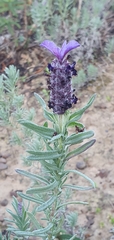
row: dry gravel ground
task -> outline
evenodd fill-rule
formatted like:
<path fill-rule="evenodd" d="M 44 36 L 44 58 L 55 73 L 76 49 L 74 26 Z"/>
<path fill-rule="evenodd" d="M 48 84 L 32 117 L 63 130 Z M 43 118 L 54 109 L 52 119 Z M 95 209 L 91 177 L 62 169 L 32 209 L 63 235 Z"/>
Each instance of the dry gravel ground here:
<path fill-rule="evenodd" d="M 86 125 L 86 129 L 94 130 L 95 134 L 96 142 L 89 150 L 79 156 L 71 159 L 68 163 L 67 168 L 72 169 L 76 169 L 77 162 L 83 163 L 85 165 L 81 171 L 95 181 L 96 185 L 96 189 L 91 191 L 85 192 L 74 192 L 72 199 L 86 201 L 90 204 L 88 206 L 84 206 L 80 205 L 74 206 L 72 204 L 71 210 L 76 210 L 79 216 L 78 221 L 78 225 L 85 228 L 85 239 L 90 240 L 110 240 L 112 236 L 109 230 L 113 227 L 114 221 L 114 76 L 114 66 L 111 62 L 111 64 L 105 67 L 104 76 L 102 80 L 98 80 L 94 83 L 90 84 L 87 88 L 83 90 L 78 93 L 79 101 L 76 107 L 84 106 L 89 99 L 92 94 L 96 92 L 97 93 L 97 97 L 93 105 L 86 111 L 81 120 L 81 122 Z M 0 162 L 2 163 L 1 168 L 8 168 L 6 169 L 0 170 L 0 225 L 2 229 L 6 227 L 5 226 L 4 217 L 9 216 L 5 209 L 11 207 L 12 195 L 18 190 L 25 190 L 28 186 L 27 179 L 24 179 L 15 172 L 16 168 L 29 170 L 30 167 L 24 166 L 21 159 L 21 155 L 23 154 L 24 150 L 19 147 L 10 147 L 7 136 L 7 132 L 5 128 L 1 128 L 0 145 Z M 83 184 L 82 178 L 78 178 L 74 175 L 69 176 L 69 182 L 81 185 Z M 43 117 L 41 114 L 41 110 L 37 107 L 38 120 L 39 124 L 43 122 Z M 34 96 L 32 97 L 31 104 L 35 104 Z M 25 95 L 28 101 L 30 96 L 27 92 Z"/>

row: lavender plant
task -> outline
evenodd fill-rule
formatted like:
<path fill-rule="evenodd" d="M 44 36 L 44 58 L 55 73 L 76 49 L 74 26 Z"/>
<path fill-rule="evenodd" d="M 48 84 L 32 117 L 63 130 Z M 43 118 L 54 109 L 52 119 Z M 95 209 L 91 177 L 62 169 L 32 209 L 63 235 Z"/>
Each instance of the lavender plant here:
<path fill-rule="evenodd" d="M 71 215 L 67 215 L 66 210 L 66 206 L 72 204 L 88 204 L 85 202 L 68 200 L 65 190 L 77 190 L 84 191 L 89 190 L 95 187 L 94 182 L 88 177 L 82 173 L 76 170 L 66 170 L 66 163 L 72 158 L 84 152 L 95 143 L 95 139 L 90 140 L 83 144 L 83 140 L 93 137 L 94 133 L 85 129 L 83 124 L 79 122 L 79 120 L 85 111 L 85 110 L 89 108 L 95 99 L 95 95 L 93 95 L 89 101 L 84 107 L 73 112 L 70 110 L 73 105 L 77 103 L 77 97 L 75 96 L 74 89 L 72 89 L 71 78 L 77 74 L 75 67 L 76 62 L 70 63 L 66 56 L 68 52 L 80 46 L 79 43 L 73 40 L 68 43 L 64 42 L 61 48 L 56 46 L 54 42 L 46 40 L 39 45 L 49 50 L 55 57 L 55 58 L 52 62 L 48 64 L 47 82 L 50 93 L 50 98 L 48 104 L 49 109 L 53 109 L 49 111 L 44 100 L 39 95 L 35 93 L 36 98 L 42 107 L 46 121 L 44 125 L 40 126 L 32 122 L 23 119 L 19 120 L 22 125 L 36 133 L 42 139 L 43 143 L 41 149 L 37 148 L 32 149 L 29 147 L 27 151 L 29 155 L 28 158 L 29 161 L 36 164 L 40 162 L 41 166 L 41 170 L 40 174 L 36 166 L 36 172 L 21 170 L 17 169 L 16 172 L 24 176 L 33 181 L 31 187 L 27 189 L 26 193 L 17 193 L 22 199 L 21 204 L 15 197 L 12 203 L 15 213 L 10 210 L 7 211 L 12 215 L 12 220 L 7 220 L 12 224 L 9 224 L 8 231 L 18 237 L 23 237 L 27 238 L 31 237 L 36 237 L 39 239 L 49 240 L 56 239 L 64 240 L 68 239 L 73 240 L 80 240 L 74 229 L 78 216 L 71 212 Z M 70 173 L 76 174 L 83 178 L 88 182 L 88 186 L 81 186 L 76 183 L 76 185 L 68 184 L 67 180 Z M 80 131 L 77 133 L 69 134 L 69 127 L 77 127 Z M 70 233 L 67 228 L 65 223 L 72 227 Z M 52 125 L 51 129 L 48 125 L 48 120 Z M 78 146 L 72 148 L 76 143 Z M 25 202 L 28 201 L 28 206 Z"/>
<path fill-rule="evenodd" d="M 14 65 L 10 65 L 9 68 L 5 68 L 5 72 L 4 73 L 0 75 L 0 127 L 5 126 L 7 130 L 9 140 L 10 139 L 11 144 L 14 144 L 23 145 L 26 138 L 26 141 L 30 139 L 33 134 L 31 131 L 27 131 L 27 129 L 20 128 L 20 124 L 17 121 L 23 117 L 29 120 L 33 120 L 35 115 L 35 111 L 34 108 L 25 109 L 24 104 L 24 95 L 20 94 L 19 93 L 18 83 L 20 79 L 19 72 Z M 18 135 L 19 130 L 22 130 L 23 134 L 23 138 Z M 12 128 L 12 134 L 10 134 L 9 128 Z"/>

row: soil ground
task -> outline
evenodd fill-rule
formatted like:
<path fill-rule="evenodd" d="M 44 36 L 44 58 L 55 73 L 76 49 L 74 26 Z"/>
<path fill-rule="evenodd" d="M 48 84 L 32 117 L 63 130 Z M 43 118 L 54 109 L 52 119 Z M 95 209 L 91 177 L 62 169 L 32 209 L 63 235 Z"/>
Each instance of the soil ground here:
<path fill-rule="evenodd" d="M 78 226 L 85 228 L 85 239 L 90 240 L 110 240 L 113 235 L 109 230 L 113 228 L 114 220 L 114 81 L 114 64 L 111 63 L 104 66 L 100 66 L 104 69 L 103 77 L 88 85 L 86 89 L 81 90 L 78 94 L 79 101 L 76 107 L 79 108 L 87 103 L 90 97 L 93 93 L 97 93 L 96 99 L 93 105 L 86 111 L 81 120 L 81 121 L 88 130 L 94 130 L 95 134 L 96 142 L 92 147 L 82 154 L 68 161 L 67 169 L 77 169 L 76 163 L 84 161 L 85 163 L 85 168 L 81 171 L 93 180 L 96 184 L 96 189 L 86 192 L 75 192 L 72 199 L 86 201 L 90 204 L 86 206 L 79 205 L 73 206 L 72 204 L 71 211 L 78 211 Z M 26 179 L 19 176 L 15 171 L 16 168 L 29 170 L 31 168 L 22 164 L 21 156 L 25 150 L 18 147 L 11 147 L 8 140 L 6 128 L 1 129 L 0 153 L 1 159 L 6 162 L 8 168 L 4 170 L 0 171 L 0 199 L 1 203 L 0 208 L 0 223 L 1 229 L 5 229 L 6 224 L 3 219 L 9 216 L 5 209 L 11 207 L 12 196 L 15 195 L 15 191 L 20 190 L 24 191 L 28 187 L 28 183 Z M 40 125 L 43 121 L 42 112 L 34 98 L 33 94 L 29 91 L 29 87 L 25 85 L 22 92 L 25 91 L 26 103 L 30 100 L 30 104 L 37 108 L 37 114 L 38 122 Z M 73 184 L 77 182 L 80 185 L 84 184 L 82 178 L 78 178 L 74 175 L 69 177 L 69 182 Z M 35 85 L 39 84 L 44 78 L 41 77 L 36 79 Z M 5 205 L 5 200 L 7 200 Z"/>

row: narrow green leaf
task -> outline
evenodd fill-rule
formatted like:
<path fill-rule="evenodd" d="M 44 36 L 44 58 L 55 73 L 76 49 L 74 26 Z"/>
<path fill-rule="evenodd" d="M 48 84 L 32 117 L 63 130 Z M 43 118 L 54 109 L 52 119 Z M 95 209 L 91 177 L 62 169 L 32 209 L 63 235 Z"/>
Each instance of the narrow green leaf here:
<path fill-rule="evenodd" d="M 27 213 L 32 223 L 37 230 L 40 226 L 39 222 L 37 220 L 32 213 L 28 212 Z"/>
<path fill-rule="evenodd" d="M 14 222 L 19 223 L 17 224 L 22 225 L 22 221 L 20 220 L 19 216 L 18 216 L 11 211 L 12 210 L 7 209 L 7 212 L 11 215 L 14 220 Z"/>
<path fill-rule="evenodd" d="M 35 93 L 34 94 L 35 96 L 38 101 L 43 108 L 44 110 L 44 114 L 45 118 L 52 122 L 55 122 L 54 115 L 54 114 L 46 110 L 46 104 L 44 100 L 43 100 L 39 94 Z"/>
<path fill-rule="evenodd" d="M 70 240 L 82 240 L 80 238 L 76 237 L 78 235 L 76 234 L 69 239 Z"/>
<path fill-rule="evenodd" d="M 63 234 L 58 236 L 59 240 L 71 240 L 72 236 L 73 238 L 73 240 L 81 240 L 81 239 L 75 236 L 73 236 L 69 234 Z"/>
<path fill-rule="evenodd" d="M 84 129 L 85 126 L 81 123 L 79 122 L 73 121 L 75 122 L 71 121 L 73 122 L 68 122 L 66 126 L 69 127 L 78 127 L 80 131 L 81 130 Z"/>
<path fill-rule="evenodd" d="M 50 143 L 61 138 L 61 137 L 65 137 L 64 136 L 63 134 L 58 134 L 54 136 L 50 139 L 52 140 L 49 140 L 49 144 Z"/>
<path fill-rule="evenodd" d="M 29 237 L 29 236 L 35 236 L 33 232 L 28 232 L 28 231 L 18 231 L 18 230 L 12 230 L 12 232 L 14 232 L 16 234 L 16 236 L 22 236 L 23 238 L 24 236 L 27 237 L 28 236 Z M 45 234 L 39 232 L 37 233 L 37 236 L 45 237 Z M 39 231 L 37 230 L 37 231 Z M 10 230 L 10 229 L 9 229 Z"/>
<path fill-rule="evenodd" d="M 53 113 L 50 112 L 45 109 L 44 110 L 44 117 L 50 121 L 54 123 L 55 122 L 55 118 Z"/>
<path fill-rule="evenodd" d="M 80 147 L 74 150 L 67 154 L 66 159 L 67 160 L 68 160 L 73 157 L 78 155 L 85 151 L 94 144 L 96 140 L 94 139 L 86 143 Z"/>
<path fill-rule="evenodd" d="M 46 178 L 40 176 L 35 174 L 33 174 L 24 170 L 22 170 L 16 169 L 16 172 L 29 178 L 36 181 L 40 181 L 46 184 L 50 184 L 49 183 Z"/>
<path fill-rule="evenodd" d="M 50 171 L 54 171 L 57 170 L 58 172 L 59 169 L 53 161 L 53 163 L 49 163 L 45 161 L 43 161 L 41 162 L 44 167 Z"/>
<path fill-rule="evenodd" d="M 18 203 L 16 198 L 14 196 L 13 198 L 12 205 L 17 215 L 19 215 L 18 212 Z"/>
<path fill-rule="evenodd" d="M 38 93 L 34 93 L 34 95 L 40 104 L 43 108 L 46 108 L 46 104 L 44 100 L 42 98 Z"/>
<path fill-rule="evenodd" d="M 83 191 L 88 190 L 90 190 L 94 187 L 88 187 L 78 186 L 66 184 L 64 185 L 63 186 L 63 187 L 70 188 L 71 189 Z"/>
<path fill-rule="evenodd" d="M 55 163 L 53 161 L 53 165 L 52 163 L 49 163 L 45 161 L 42 162 L 42 166 L 43 166 L 49 171 L 56 171 L 54 170 L 58 171 L 59 170 Z"/>
<path fill-rule="evenodd" d="M 89 204 L 87 202 L 79 201 L 73 201 L 69 202 L 66 202 L 58 206 L 56 210 L 57 210 L 64 206 L 71 204 L 87 204 L 85 205 Z"/>
<path fill-rule="evenodd" d="M 54 195 L 53 197 L 52 197 L 47 201 L 38 207 L 36 211 L 39 212 L 46 210 L 46 209 L 52 205 L 56 198 Z"/>
<path fill-rule="evenodd" d="M 49 231 L 53 226 L 52 222 L 51 224 L 50 222 L 47 227 L 37 230 L 34 230 L 33 232 L 34 236 L 38 236 L 38 234 L 43 234 Z"/>
<path fill-rule="evenodd" d="M 17 221 L 18 220 L 18 216 L 15 214 L 9 209 L 7 209 L 7 211 L 13 218 L 14 219 Z"/>
<path fill-rule="evenodd" d="M 32 121 L 23 120 L 19 120 L 19 123 L 28 128 L 37 133 L 41 136 L 47 139 L 51 139 L 53 136 L 55 131 L 54 130 L 54 129 L 49 128 L 41 126 L 38 125 L 31 122 Z"/>
<path fill-rule="evenodd" d="M 3 219 L 8 222 L 14 223 L 14 221 L 10 219 L 6 218 Z"/>
<path fill-rule="evenodd" d="M 31 154 L 33 154 L 26 159 L 30 160 L 35 161 L 47 160 L 51 160 L 56 159 L 62 156 L 64 154 L 58 154 L 58 152 L 53 150 L 53 151 L 40 152 L 30 151 L 26 151 Z"/>
<path fill-rule="evenodd" d="M 64 172 L 67 174 L 72 173 L 73 173 L 77 174 L 82 177 L 86 179 L 86 180 L 90 182 L 90 185 L 91 183 L 94 189 L 96 187 L 94 182 L 88 177 L 84 174 L 83 173 L 76 170 L 68 170 Z"/>
<path fill-rule="evenodd" d="M 36 188 L 31 188 L 26 191 L 27 194 L 32 194 L 43 193 L 49 191 L 53 189 L 57 186 L 58 183 L 55 181 L 54 182 L 50 184 L 47 186 Z"/>
<path fill-rule="evenodd" d="M 12 234 L 15 230 L 15 228 L 11 227 L 13 226 L 9 224 L 6 226 L 8 226 L 7 230 L 8 232 L 12 232 Z"/>
<path fill-rule="evenodd" d="M 81 109 L 80 109 L 72 114 L 70 116 L 70 120 L 72 120 L 68 122 L 70 123 L 70 122 L 74 121 L 78 121 L 81 117 L 85 111 L 86 110 L 91 106 L 95 99 L 96 95 L 95 93 L 90 99 L 88 103 L 86 103 L 88 104 L 84 106 L 86 107 L 84 107 Z"/>
<path fill-rule="evenodd" d="M 40 156 L 30 155 L 31 156 L 27 157 L 27 160 L 34 161 L 38 161 L 42 163 L 42 161 L 46 161 L 44 160 L 48 161 L 46 160 L 50 161 L 54 161 L 52 160 L 57 159 L 63 156 L 63 154 L 58 154 L 56 158 L 55 156 L 54 159 L 52 155 L 49 160 L 49 156 L 45 157 L 44 158 L 43 153 L 41 157 Z M 52 162 L 52 164 L 53 164 L 53 163 Z"/>
<path fill-rule="evenodd" d="M 32 197 L 27 195 L 20 192 L 18 192 L 18 195 L 24 199 L 28 200 L 29 201 L 34 202 L 40 204 L 42 204 L 42 201 L 37 199 L 38 198 L 34 198 Z"/>
<path fill-rule="evenodd" d="M 92 131 L 86 131 L 81 133 L 75 134 L 73 134 L 66 139 L 65 145 L 71 145 L 76 144 L 81 142 L 85 139 L 87 139 L 93 136 L 94 134 L 94 132 Z"/>

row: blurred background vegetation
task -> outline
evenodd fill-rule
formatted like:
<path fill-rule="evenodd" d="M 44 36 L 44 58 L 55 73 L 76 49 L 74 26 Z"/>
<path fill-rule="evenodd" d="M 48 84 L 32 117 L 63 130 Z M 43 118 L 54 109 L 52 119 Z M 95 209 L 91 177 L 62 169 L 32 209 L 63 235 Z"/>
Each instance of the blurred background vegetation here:
<path fill-rule="evenodd" d="M 61 45 L 65 39 L 68 40 L 74 39 L 78 41 L 81 46 L 76 52 L 76 59 L 81 65 L 81 69 L 78 73 L 78 77 L 74 78 L 74 85 L 77 84 L 80 86 L 86 85 L 86 83 L 97 78 L 99 74 L 99 71 L 97 67 L 97 62 L 102 60 L 102 58 L 106 57 L 110 58 L 110 56 L 114 51 L 114 0 L 90 0 L 45 0 L 4 0 L 0 2 L 0 47 L 3 46 L 4 40 L 9 39 L 13 49 L 21 47 L 28 48 L 29 43 L 33 43 L 37 42 L 38 44 L 45 39 L 54 40 L 56 44 Z"/>

